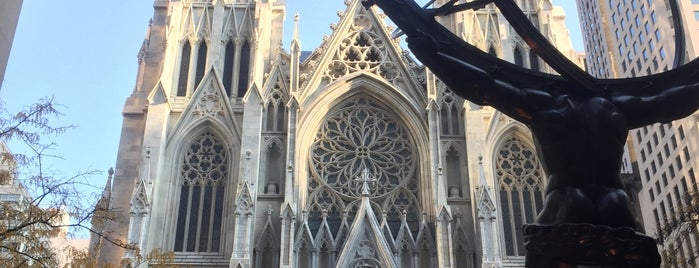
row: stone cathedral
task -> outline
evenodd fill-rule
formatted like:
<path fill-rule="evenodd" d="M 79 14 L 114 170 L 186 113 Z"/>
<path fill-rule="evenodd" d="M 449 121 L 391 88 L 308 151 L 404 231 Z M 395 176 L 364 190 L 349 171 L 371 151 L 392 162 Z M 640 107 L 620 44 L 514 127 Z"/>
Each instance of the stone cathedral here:
<path fill-rule="evenodd" d="M 174 253 L 174 263 L 184 267 L 465 267 L 520 267 L 525 261 L 521 225 L 533 221 L 542 204 L 545 176 L 527 128 L 491 108 L 474 105 L 458 98 L 391 37 L 392 28 L 378 8 L 365 9 L 359 0 L 345 0 L 346 9 L 337 13 L 338 22 L 329 26 L 334 30 L 314 51 L 302 51 L 296 24 L 292 43 L 284 50 L 282 40 L 285 0 L 155 0 L 154 14 L 139 54 L 139 69 L 136 86 L 123 108 L 123 125 L 116 169 L 105 190 L 103 203 L 119 217 L 94 226 L 139 250 L 127 250 L 93 238 L 93 251 L 103 263 L 121 264 L 127 267 L 148 267 L 149 261 L 138 257 L 155 250 Z M 509 26 L 493 6 L 475 11 L 461 12 L 439 20 L 482 51 L 538 71 L 551 71 Z M 583 58 L 573 52 L 564 23 L 565 14 L 549 0 L 519 0 L 520 6 L 542 32 L 570 58 Z"/>

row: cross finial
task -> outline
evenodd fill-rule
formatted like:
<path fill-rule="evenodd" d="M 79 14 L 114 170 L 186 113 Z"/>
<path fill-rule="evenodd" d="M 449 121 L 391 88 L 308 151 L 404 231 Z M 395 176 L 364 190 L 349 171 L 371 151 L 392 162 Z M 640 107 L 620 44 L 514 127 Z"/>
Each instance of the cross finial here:
<path fill-rule="evenodd" d="M 362 183 L 362 190 L 361 194 L 364 196 L 369 196 L 370 192 L 369 191 L 369 183 L 372 183 L 377 181 L 374 176 L 370 174 L 368 169 L 365 168 L 362 172 L 361 176 L 356 177 L 355 181 Z"/>

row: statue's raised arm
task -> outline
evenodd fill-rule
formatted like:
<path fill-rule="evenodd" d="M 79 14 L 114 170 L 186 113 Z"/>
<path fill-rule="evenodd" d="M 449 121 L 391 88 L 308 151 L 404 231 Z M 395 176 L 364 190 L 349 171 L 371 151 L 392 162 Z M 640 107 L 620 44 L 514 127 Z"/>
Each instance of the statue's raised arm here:
<path fill-rule="evenodd" d="M 575 263 L 619 267 L 658 267 L 660 260 L 653 238 L 641 235 L 626 236 L 619 240 L 638 239 L 643 246 L 622 244 L 616 245 L 603 244 L 616 239 L 619 230 L 636 230 L 637 225 L 630 209 L 631 202 L 624 191 L 620 175 L 622 159 L 629 130 L 657 122 L 665 122 L 691 115 L 699 106 L 699 84 L 693 79 L 699 72 L 699 61 L 694 61 L 668 72 L 635 79 L 595 79 L 566 60 L 530 23 L 512 0 L 475 0 L 460 4 L 453 0 L 437 8 L 422 8 L 412 0 L 365 0 L 365 5 L 378 5 L 407 37 L 408 45 L 412 53 L 455 93 L 477 104 L 491 106 L 528 126 L 537 144 L 537 154 L 548 177 L 544 203 L 535 225 L 524 227 L 527 244 L 527 267 L 557 267 L 561 260 L 571 261 Z M 517 32 L 538 55 L 560 75 L 545 74 L 525 69 L 497 58 L 467 43 L 437 22 L 433 16 L 448 14 L 461 10 L 478 8 L 491 3 L 495 4 Z M 606 255 L 606 252 L 617 252 L 631 247 L 636 251 L 619 257 Z M 607 232 L 596 237 L 579 236 L 592 229 Z M 551 237 L 562 240 L 569 248 L 561 249 L 559 244 L 550 244 Z M 549 229 L 561 226 L 574 226 L 563 233 Z M 592 242 L 602 246 L 588 246 Z M 541 51 L 543 47 L 553 51 Z M 627 263 L 630 258 L 637 261 Z"/>
<path fill-rule="evenodd" d="M 408 45 L 412 53 L 447 85 L 453 92 L 476 104 L 492 106 L 500 111 L 521 122 L 528 123 L 537 109 L 552 103 L 553 99 L 548 93 L 539 90 L 519 88 L 507 82 L 494 78 L 490 73 L 479 67 L 470 63 L 474 61 L 474 57 L 478 57 L 478 49 L 471 46 L 455 36 L 448 30 L 435 21 L 433 14 L 420 7 L 412 1 L 394 0 L 378 0 L 371 3 L 379 3 L 381 8 L 387 13 L 407 36 Z M 497 63 L 489 63 L 485 63 L 496 68 Z"/>
<path fill-rule="evenodd" d="M 688 116 L 695 112 L 699 107 L 699 83 L 693 83 L 693 84 L 674 86 L 661 91 L 656 94 L 645 96 L 639 96 L 623 95 L 614 98 L 614 103 L 623 111 L 626 116 L 628 124 L 631 129 L 640 127 L 655 123 L 665 123 Z"/>

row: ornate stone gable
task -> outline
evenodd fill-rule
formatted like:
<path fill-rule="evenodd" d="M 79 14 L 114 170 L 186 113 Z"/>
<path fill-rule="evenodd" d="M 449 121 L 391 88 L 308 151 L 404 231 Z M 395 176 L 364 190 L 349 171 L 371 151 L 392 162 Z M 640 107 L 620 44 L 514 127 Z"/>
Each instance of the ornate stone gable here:
<path fill-rule="evenodd" d="M 213 19 L 212 14 L 212 6 L 210 1 L 195 1 L 191 0 L 189 1 L 184 1 L 183 4 L 182 15 L 184 18 L 183 22 L 180 26 L 179 32 L 183 34 L 184 38 L 192 40 L 199 40 L 205 37 L 211 36 Z"/>
<path fill-rule="evenodd" d="M 340 253 L 336 267 L 376 267 L 395 268 L 399 267 L 394 258 L 390 246 L 383 235 L 377 219 L 369 201 L 368 195 L 364 195 L 357 211 L 357 215 L 353 223 L 345 245 L 343 249 Z"/>
<path fill-rule="evenodd" d="M 148 96 L 147 100 L 150 105 L 157 105 L 165 103 L 168 103 L 167 93 L 166 93 L 161 81 L 159 81 L 151 92 Z"/>
<path fill-rule="evenodd" d="M 143 213 L 148 212 L 150 205 L 150 199 L 148 190 L 146 187 L 146 183 L 141 179 L 137 179 L 136 187 L 132 196 L 131 203 L 131 208 L 132 212 L 137 213 Z"/>
<path fill-rule="evenodd" d="M 251 4 L 255 2 L 252 0 L 231 0 L 225 2 L 235 4 L 230 8 L 226 9 L 224 16 L 224 27 L 221 34 L 223 40 L 231 40 L 236 38 L 249 38 L 252 33 L 247 29 L 252 29 L 254 24 L 254 14 L 255 10 L 253 5 L 235 5 L 238 4 Z"/>
<path fill-rule="evenodd" d="M 231 130 L 239 137 L 238 129 L 234 120 L 230 103 L 221 83 L 217 73 L 213 67 L 205 75 L 188 104 L 182 112 L 182 114 L 170 133 L 168 133 L 168 139 L 170 140 L 180 134 L 179 132 L 186 128 L 205 121 L 212 122 L 220 127 Z"/>
<path fill-rule="evenodd" d="M 365 71 L 378 75 L 393 83 L 396 79 L 400 79 L 402 74 L 398 73 L 397 67 L 395 63 L 391 62 L 387 54 L 387 46 L 390 46 L 380 36 L 380 25 L 373 24 L 367 10 L 363 8 L 358 8 L 355 14 L 348 14 L 352 15 L 350 29 L 342 38 L 338 48 L 332 53 L 333 59 L 324 70 L 323 79 L 332 82 L 349 74 L 354 72 Z"/>
<path fill-rule="evenodd" d="M 393 29 L 384 23 L 385 15 L 377 13 L 377 8 L 364 9 L 359 0 L 352 0 L 348 5 L 346 12 L 339 12 L 340 22 L 330 26 L 334 30 L 331 37 L 324 38 L 324 42 L 305 63 L 300 79 L 302 95 L 313 94 L 312 89 L 320 89 L 339 80 L 348 79 L 360 73 L 370 74 L 383 80 L 415 99 L 426 99 L 426 94 L 421 82 L 423 78 L 422 69 L 416 68 L 417 64 L 407 57 L 399 45 L 398 40 L 390 37 L 390 33 Z"/>
<path fill-rule="evenodd" d="M 266 80 L 263 86 L 262 94 L 266 103 L 271 102 L 284 102 L 289 99 L 290 94 L 288 84 L 289 86 L 289 80 L 282 67 L 285 64 L 281 59 L 274 62 L 270 71 L 266 76 Z M 285 105 L 287 103 L 280 103 L 281 105 Z"/>
<path fill-rule="evenodd" d="M 243 182 L 238 194 L 236 195 L 237 197 L 235 204 L 236 206 L 236 215 L 248 215 L 252 214 L 255 205 L 250 192 L 250 188 L 247 182 Z"/>

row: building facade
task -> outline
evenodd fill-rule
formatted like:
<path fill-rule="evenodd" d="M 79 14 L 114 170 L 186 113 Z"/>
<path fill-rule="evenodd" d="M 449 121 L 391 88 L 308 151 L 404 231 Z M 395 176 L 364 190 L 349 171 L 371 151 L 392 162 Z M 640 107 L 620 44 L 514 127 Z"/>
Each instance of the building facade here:
<path fill-rule="evenodd" d="M 54 235 L 53 229 L 48 225 L 38 222 L 37 215 L 44 215 L 43 211 L 34 205 L 32 196 L 19 179 L 17 169 L 18 162 L 4 141 L 0 141 L 0 210 L 3 216 L 0 220 L 0 229 L 3 233 L 0 237 L 0 266 L 4 267 L 56 265 L 57 261 L 54 255 L 57 251 L 52 246 L 51 239 Z"/>
<path fill-rule="evenodd" d="M 672 69 L 675 51 L 675 28 L 671 20 L 672 16 L 667 1 L 639 0 L 631 1 L 606 0 L 602 1 L 577 1 L 588 55 L 587 61 L 593 74 L 605 78 L 619 78 L 651 75 Z M 697 171 L 699 167 L 699 146 L 696 142 L 699 138 L 699 132 L 697 124 L 699 118 L 696 113 L 690 117 L 663 124 L 656 124 L 631 131 L 634 160 L 638 167 L 642 188 L 637 196 L 643 212 L 643 221 L 647 234 L 658 235 L 662 229 L 676 224 L 688 197 L 697 191 Z M 693 265 L 698 257 L 699 235 L 694 227 L 687 233 L 688 227 L 681 224 L 678 230 L 672 234 L 662 248 L 664 259 L 671 255 L 677 255 L 678 259 Z M 696 58 L 699 51 L 699 2 L 687 0 L 678 1 L 686 41 L 685 62 Z M 680 264 L 679 268 L 689 264 Z"/>
<path fill-rule="evenodd" d="M 140 249 L 128 251 L 105 242 L 96 253 L 102 262 L 140 265 L 138 255 L 157 250 L 173 252 L 175 264 L 205 267 L 522 267 L 525 258 L 520 225 L 533 221 L 543 202 L 545 175 L 536 156 L 534 143 L 526 127 L 489 107 L 473 105 L 455 95 L 389 37 L 393 31 L 377 8 L 365 9 L 359 0 L 347 0 L 331 35 L 313 52 L 302 51 L 297 28 L 288 52 L 280 46 L 285 8 L 284 1 L 223 0 L 157 0 L 154 4 L 155 13 L 139 55 L 137 86 L 123 109 L 124 120 L 115 173 L 103 196 L 111 211 L 120 215 L 99 225 L 105 233 Z M 493 6 L 459 13 L 439 20 L 478 48 L 516 64 L 542 71 L 551 71 L 525 44 Z M 564 24 L 564 12 L 549 1 L 522 1 L 523 10 L 543 33 L 567 55 L 575 58 Z"/>
<path fill-rule="evenodd" d="M 4 79 L 4 75 L 8 61 L 11 47 L 13 42 L 19 16 L 22 4 L 22 0 L 8 0 L 0 2 L 0 90 Z"/>

